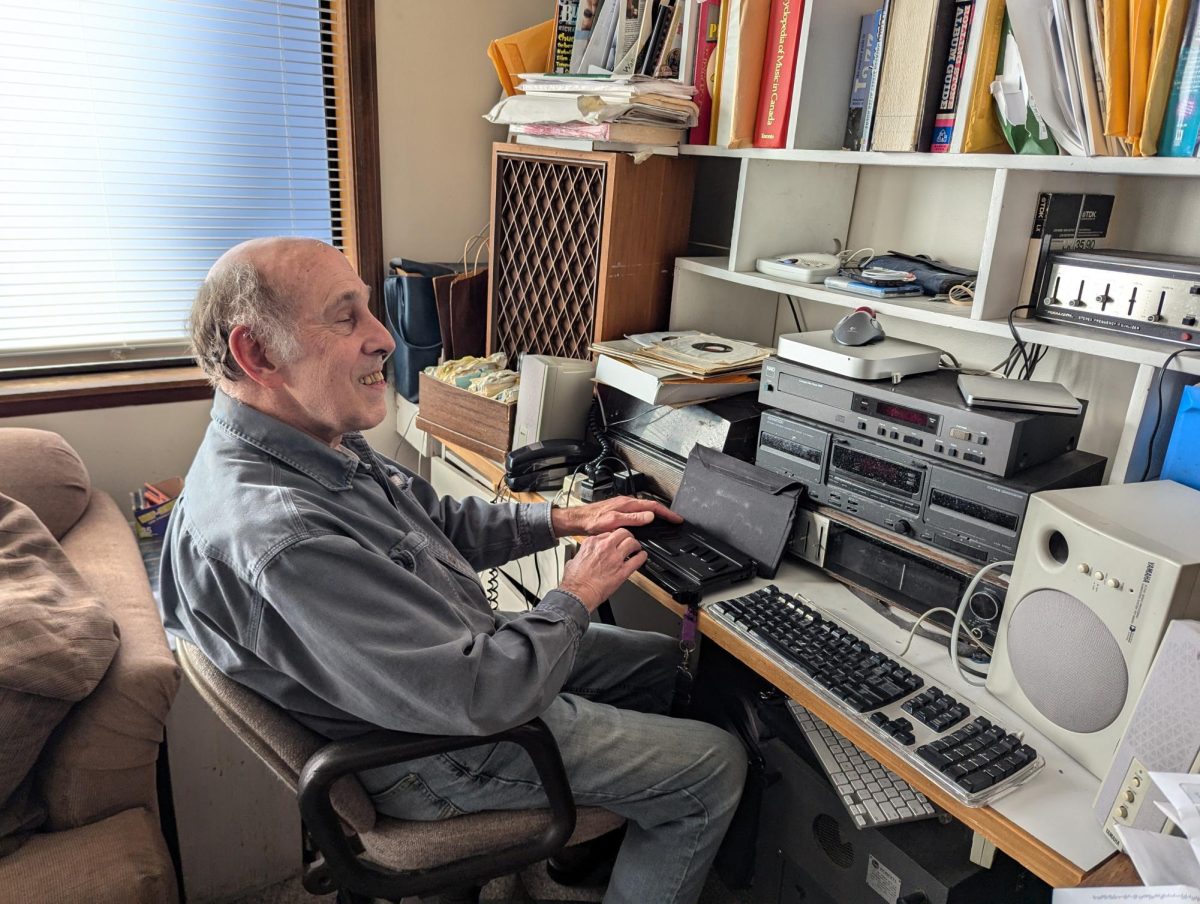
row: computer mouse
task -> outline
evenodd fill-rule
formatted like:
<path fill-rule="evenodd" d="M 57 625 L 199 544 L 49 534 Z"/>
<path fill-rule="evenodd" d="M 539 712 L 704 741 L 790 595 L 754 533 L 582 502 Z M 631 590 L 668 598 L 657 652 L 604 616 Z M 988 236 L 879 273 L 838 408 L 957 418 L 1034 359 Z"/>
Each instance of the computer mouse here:
<path fill-rule="evenodd" d="M 837 343 L 848 346 L 862 346 L 885 338 L 885 332 L 876 318 L 874 310 L 868 307 L 861 307 L 839 320 L 832 331 L 833 338 Z"/>

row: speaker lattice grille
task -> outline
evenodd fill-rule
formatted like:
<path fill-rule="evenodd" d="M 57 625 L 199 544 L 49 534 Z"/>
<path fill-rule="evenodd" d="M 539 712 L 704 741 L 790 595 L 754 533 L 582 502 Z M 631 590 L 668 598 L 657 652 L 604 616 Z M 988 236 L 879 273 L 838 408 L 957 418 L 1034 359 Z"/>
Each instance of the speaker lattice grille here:
<path fill-rule="evenodd" d="M 1110 629 L 1087 605 L 1075 597 L 1059 590 L 1039 589 L 1024 596 L 1014 609 L 1007 630 L 1007 650 L 1014 677 L 1030 702 L 1046 719 L 1071 732 L 1088 733 L 1099 731 L 1113 723 L 1125 705 L 1128 692 L 1128 670 L 1119 646 Z"/>
<path fill-rule="evenodd" d="M 852 867 L 854 862 L 854 848 L 851 841 L 843 839 L 838 821 L 833 817 L 822 812 L 814 820 L 812 831 L 819 846 L 831 863 L 842 869 L 848 869 Z"/>
<path fill-rule="evenodd" d="M 491 255 L 493 278 L 489 309 L 495 331 L 491 351 L 504 351 L 512 362 L 521 352 L 587 359 L 595 323 L 606 170 L 604 166 L 569 160 L 540 159 L 500 154 L 496 160 L 496 195 L 493 210 L 495 242 Z"/>

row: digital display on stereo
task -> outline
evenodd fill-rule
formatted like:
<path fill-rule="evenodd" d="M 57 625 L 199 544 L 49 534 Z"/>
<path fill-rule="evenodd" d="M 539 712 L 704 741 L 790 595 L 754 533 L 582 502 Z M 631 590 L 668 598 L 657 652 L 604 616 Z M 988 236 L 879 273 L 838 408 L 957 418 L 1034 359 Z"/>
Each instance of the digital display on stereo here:
<path fill-rule="evenodd" d="M 923 412 L 892 403 L 878 401 L 875 405 L 875 414 L 879 417 L 927 431 L 936 430 L 936 420 Z M 929 422 L 934 419 L 933 425 Z"/>
<path fill-rule="evenodd" d="M 832 464 L 834 468 L 879 486 L 894 490 L 898 490 L 910 496 L 915 496 L 920 492 L 921 486 L 922 472 L 896 464 L 881 458 L 862 453 L 842 445 L 838 445 L 833 448 Z"/>
<path fill-rule="evenodd" d="M 774 434 L 763 432 L 761 436 L 761 446 L 780 451 L 802 460 L 816 464 L 821 464 L 822 451 Z"/>
<path fill-rule="evenodd" d="M 992 524 L 1013 532 L 1017 530 L 1019 522 L 1019 516 L 1011 513 L 997 510 L 973 501 L 958 497 L 940 490 L 935 489 L 931 491 L 930 504 L 955 512 L 959 514 Z"/>

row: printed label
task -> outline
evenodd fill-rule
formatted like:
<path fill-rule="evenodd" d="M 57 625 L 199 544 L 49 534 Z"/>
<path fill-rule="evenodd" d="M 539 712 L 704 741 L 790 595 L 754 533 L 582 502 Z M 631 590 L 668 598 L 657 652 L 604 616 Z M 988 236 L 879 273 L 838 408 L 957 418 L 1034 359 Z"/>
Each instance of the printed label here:
<path fill-rule="evenodd" d="M 899 877 L 879 861 L 874 855 L 870 855 L 868 859 L 866 877 L 867 884 L 889 904 L 894 904 L 901 895 L 901 881 Z"/>

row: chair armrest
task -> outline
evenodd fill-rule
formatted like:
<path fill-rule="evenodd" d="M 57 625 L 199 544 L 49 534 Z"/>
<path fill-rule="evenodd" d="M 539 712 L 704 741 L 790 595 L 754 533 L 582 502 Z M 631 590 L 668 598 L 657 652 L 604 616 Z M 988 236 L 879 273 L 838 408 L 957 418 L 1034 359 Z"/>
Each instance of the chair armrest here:
<path fill-rule="evenodd" d="M 503 875 L 554 855 L 565 846 L 575 828 L 576 814 L 573 797 L 555 739 L 543 721 L 537 718 L 511 729 L 486 736 L 442 736 L 380 731 L 326 745 L 308 760 L 299 778 L 298 795 L 303 822 L 324 861 L 324 869 L 316 867 L 305 876 L 304 885 L 312 893 L 327 893 L 337 887 L 361 895 L 394 900 Z M 342 776 L 385 765 L 400 763 L 432 755 L 500 742 L 518 743 L 529 755 L 545 789 L 551 813 L 550 823 L 533 843 L 521 843 L 431 869 L 402 872 L 387 871 L 356 855 L 330 800 L 330 787 Z"/>

